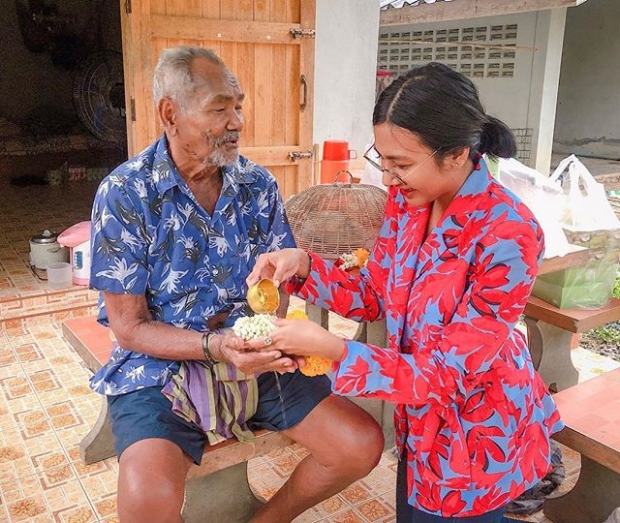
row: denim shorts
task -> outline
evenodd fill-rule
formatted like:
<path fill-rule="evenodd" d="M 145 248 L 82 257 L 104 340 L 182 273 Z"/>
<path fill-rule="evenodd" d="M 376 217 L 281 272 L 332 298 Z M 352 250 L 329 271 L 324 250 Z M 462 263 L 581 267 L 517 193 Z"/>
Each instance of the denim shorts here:
<path fill-rule="evenodd" d="M 155 438 L 168 440 L 176 444 L 198 464 L 200 464 L 207 438 L 203 431 L 191 422 L 186 421 L 171 411 L 171 402 L 161 392 L 160 387 L 147 387 L 130 393 L 114 396 L 108 396 L 108 408 L 113 430 L 115 452 L 119 458 L 123 451 L 131 445 L 144 439 Z M 331 388 L 330 381 L 326 376 L 308 377 L 298 371 L 281 375 L 273 372 L 264 373 L 258 377 L 259 399 L 257 412 L 248 423 L 249 427 L 254 430 L 262 428 L 277 431 L 289 428 L 300 422 L 324 399 L 330 395 Z"/>

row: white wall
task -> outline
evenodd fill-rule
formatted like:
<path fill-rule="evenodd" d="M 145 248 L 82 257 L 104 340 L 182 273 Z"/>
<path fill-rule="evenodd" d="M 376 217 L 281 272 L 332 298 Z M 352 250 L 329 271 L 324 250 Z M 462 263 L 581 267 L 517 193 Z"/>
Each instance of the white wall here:
<path fill-rule="evenodd" d="M 379 0 L 317 0 L 315 64 L 314 117 L 314 143 L 322 144 L 325 139 L 339 139 L 348 140 L 352 149 L 356 149 L 361 157 L 363 148 L 372 135 L 372 112 L 374 104 L 377 48 L 379 24 Z"/>
<path fill-rule="evenodd" d="M 569 10 L 566 25 L 566 34 L 561 73 L 554 141 L 554 149 L 558 152 L 620 160 L 620 38 L 618 30 L 620 26 L 620 0 L 590 0 L 578 7 Z"/>
<path fill-rule="evenodd" d="M 537 51 L 533 57 L 529 100 L 528 125 L 534 129 L 532 150 L 533 154 L 529 165 L 544 174 L 550 174 L 551 170 L 553 141 L 562 54 L 567 8 L 549 10 L 536 12 L 536 36 L 534 42 Z"/>
<path fill-rule="evenodd" d="M 404 31 L 429 32 L 441 30 L 461 29 L 463 38 L 465 28 L 477 28 L 518 25 L 517 40 L 488 40 L 481 43 L 488 45 L 496 42 L 505 46 L 509 43 L 514 44 L 516 55 L 514 62 L 514 73 L 512 77 L 472 77 L 479 90 L 481 100 L 488 114 L 498 117 L 520 133 L 532 133 L 520 141 L 531 142 L 530 152 L 522 151 L 519 159 L 544 173 L 548 173 L 551 160 L 551 141 L 555 119 L 556 101 L 566 8 L 527 12 L 518 14 L 402 26 L 381 27 L 381 33 L 400 33 Z M 436 42 L 429 46 L 429 55 L 435 56 L 440 45 L 448 47 L 455 44 Z M 456 63 L 459 68 L 468 60 L 431 58 L 446 63 Z M 497 62 L 506 63 L 506 59 L 491 59 L 490 53 L 498 48 L 487 48 L 489 53 L 488 63 Z M 502 47 L 501 52 L 508 51 L 512 47 Z M 486 60 L 473 59 L 474 63 Z M 475 41 L 468 45 L 476 46 Z"/>

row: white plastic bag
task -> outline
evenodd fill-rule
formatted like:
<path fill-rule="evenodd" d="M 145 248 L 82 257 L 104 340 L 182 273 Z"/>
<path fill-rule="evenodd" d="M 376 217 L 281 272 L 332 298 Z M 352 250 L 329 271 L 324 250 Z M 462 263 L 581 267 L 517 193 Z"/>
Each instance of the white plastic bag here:
<path fill-rule="evenodd" d="M 613 511 L 605 521 L 604 523 L 620 523 L 620 506 Z"/>
<path fill-rule="evenodd" d="M 566 255 L 570 249 L 569 243 L 560 223 L 561 217 L 564 212 L 565 201 L 561 188 L 547 177 L 514 159 L 507 159 L 499 158 L 497 177 L 499 182 L 519 197 L 532 212 L 542 227 L 545 237 L 545 258 L 549 258 Z"/>
<path fill-rule="evenodd" d="M 570 243 L 588 248 L 588 259 L 585 265 L 538 276 L 533 290 L 533 294 L 561 308 L 598 309 L 606 305 L 612 297 L 620 255 L 620 221 L 614 212 L 607 198 L 603 185 L 596 181 L 589 171 L 575 156 L 571 156 L 562 161 L 550 179 L 561 187 L 566 204 L 560 221 Z"/>
<path fill-rule="evenodd" d="M 574 154 L 562 160 L 550 178 L 551 182 L 558 184 L 561 188 L 566 199 L 566 203 L 563 214 L 560 218 L 562 226 L 569 230 L 581 231 L 612 230 L 620 228 L 620 222 L 607 198 L 604 185 L 596 181 L 592 175 L 581 161 Z"/>

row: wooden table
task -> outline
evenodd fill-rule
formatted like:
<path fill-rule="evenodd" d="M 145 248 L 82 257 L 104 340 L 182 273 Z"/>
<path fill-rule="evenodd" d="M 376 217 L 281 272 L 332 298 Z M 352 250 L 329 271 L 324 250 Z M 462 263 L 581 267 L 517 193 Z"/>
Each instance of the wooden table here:
<path fill-rule="evenodd" d="M 589 251 L 587 248 L 574 245 L 570 245 L 570 251 L 565 256 L 561 257 L 544 258 L 538 273 L 540 275 L 560 270 L 571 268 L 585 266 L 589 258 Z"/>
<path fill-rule="evenodd" d="M 573 335 L 620 319 L 620 300 L 612 299 L 608 305 L 595 310 L 571 309 L 560 309 L 536 297 L 531 296 L 528 301 L 524 313 L 528 334 L 528 345 L 535 367 L 538 371 L 549 388 L 554 392 L 560 391 L 577 384 L 579 373 L 572 363 L 571 348 Z"/>
<path fill-rule="evenodd" d="M 541 299 L 531 295 L 523 312 L 528 334 L 528 346 L 535 366 L 551 391 L 556 392 L 577 384 L 579 374 L 572 361 L 571 350 L 574 335 L 620 319 L 620 300 L 613 300 L 606 306 L 596 310 L 572 309 L 560 309 Z M 555 271 L 583 266 L 589 261 L 589 249 L 573 245 L 567 256 L 544 259 L 538 274 L 544 274 Z"/>

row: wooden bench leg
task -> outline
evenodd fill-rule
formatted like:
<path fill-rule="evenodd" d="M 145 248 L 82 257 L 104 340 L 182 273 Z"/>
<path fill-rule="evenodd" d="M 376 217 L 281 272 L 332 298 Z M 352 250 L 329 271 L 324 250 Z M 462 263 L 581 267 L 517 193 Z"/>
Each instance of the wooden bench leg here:
<path fill-rule="evenodd" d="M 102 402 L 99 416 L 95 424 L 90 431 L 82 440 L 79 445 L 81 458 L 85 464 L 91 464 L 106 459 L 115 455 L 111 423 L 108 416 L 108 408 L 107 397 L 102 396 Z"/>
<path fill-rule="evenodd" d="M 525 322 L 527 326 L 528 338 L 528 344 L 534 365 L 551 391 L 556 392 L 577 384 L 579 374 L 573 365 L 571 355 L 571 347 L 572 333 L 531 317 L 525 316 Z"/>
<path fill-rule="evenodd" d="M 543 509 L 544 514 L 555 523 L 584 523 L 588 522 L 597 523 L 603 522 L 620 503 L 620 474 L 613 471 L 582 455 L 580 474 L 574 488 L 564 495 L 546 499 Z"/>
<path fill-rule="evenodd" d="M 394 414 L 395 405 L 382 401 L 360 397 L 348 397 L 352 402 L 359 406 L 367 412 L 381 425 L 385 439 L 385 449 L 393 447 L 395 439 L 395 431 L 393 418 Z M 357 330 L 351 339 L 364 343 L 370 343 L 382 347 L 387 347 L 387 342 L 386 325 L 385 319 L 377 322 L 367 322 L 359 323 Z M 328 311 L 306 302 L 306 313 L 310 320 L 314 321 L 327 329 L 329 328 L 329 318 Z"/>
<path fill-rule="evenodd" d="M 386 450 L 394 446 L 395 437 L 394 416 L 395 405 L 384 401 L 360 397 L 350 397 L 349 399 L 369 413 L 381 425 L 385 439 L 385 444 L 384 446 Z M 388 346 L 385 319 L 377 322 L 360 323 L 358 329 L 353 338 L 354 340 L 383 347 Z"/>
<path fill-rule="evenodd" d="M 306 303 L 305 309 L 309 320 L 313 321 L 321 326 L 326 329 L 330 328 L 329 327 L 329 311 L 314 305 Z"/>
<path fill-rule="evenodd" d="M 209 522 L 232 523 L 246 523 L 264 502 L 253 494 L 248 481 L 246 461 L 204 476 L 192 478 L 186 482 L 186 497 L 183 512 L 184 523 L 202 523 Z"/>

